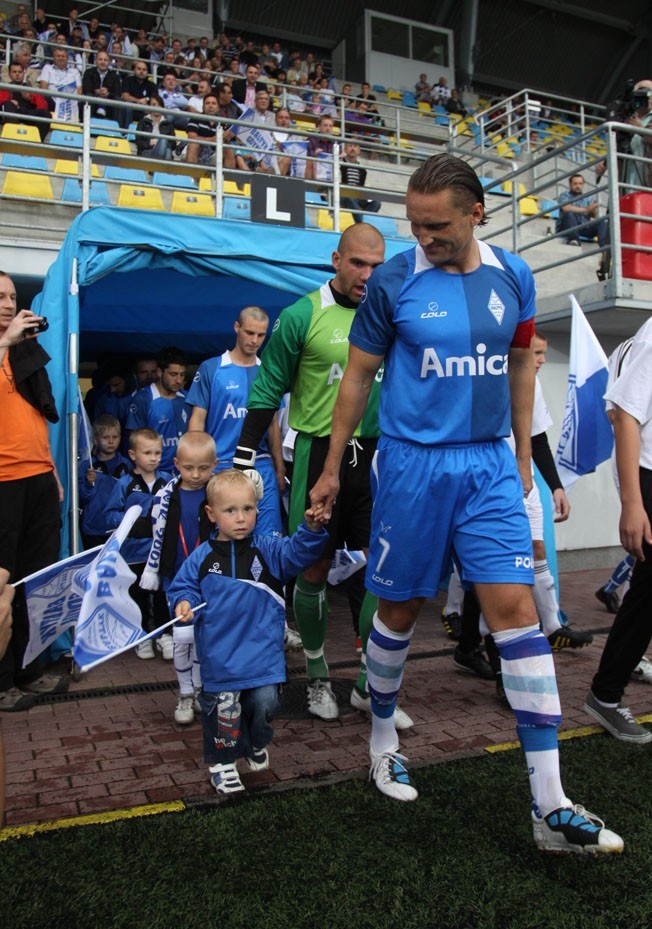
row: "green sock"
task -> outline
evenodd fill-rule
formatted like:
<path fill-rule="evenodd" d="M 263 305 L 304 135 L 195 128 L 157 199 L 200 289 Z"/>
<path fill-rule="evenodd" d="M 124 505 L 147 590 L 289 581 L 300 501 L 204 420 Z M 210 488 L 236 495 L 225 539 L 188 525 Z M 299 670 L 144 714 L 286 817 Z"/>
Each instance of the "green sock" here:
<path fill-rule="evenodd" d="M 359 625 L 360 637 L 362 641 L 362 652 L 359 672 L 355 686 L 362 694 L 367 694 L 366 652 L 368 639 L 373 625 L 373 619 L 378 607 L 378 598 L 367 591 L 362 604 L 359 620 Z"/>
<path fill-rule="evenodd" d="M 328 679 L 329 671 L 323 652 L 328 620 L 328 604 L 325 584 L 314 584 L 307 581 L 302 574 L 296 578 L 293 601 L 294 614 L 301 637 L 306 658 L 307 674 L 309 680 Z"/>

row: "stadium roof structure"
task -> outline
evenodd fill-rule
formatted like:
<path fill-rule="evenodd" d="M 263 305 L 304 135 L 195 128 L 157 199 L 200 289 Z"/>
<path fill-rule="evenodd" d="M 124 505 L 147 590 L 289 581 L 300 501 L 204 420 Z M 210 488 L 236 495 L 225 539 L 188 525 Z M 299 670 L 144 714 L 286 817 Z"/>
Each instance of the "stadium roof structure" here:
<path fill-rule="evenodd" d="M 619 95 L 627 79 L 652 78 L 652 5 L 649 0 L 523 0 L 405 0 L 398 7 L 395 0 L 332 0 L 327 4 L 306 3 L 302 0 L 262 3 L 258 0 L 223 0 L 221 5 L 228 28 L 262 34 L 333 49 L 361 17 L 365 8 L 454 30 L 459 84 L 464 85 L 465 58 L 471 62 L 472 86 L 502 89 L 509 93 L 527 87 L 562 96 L 605 104 Z M 436 79 L 436 66 L 431 64 L 429 77 Z M 415 63 L 415 82 L 421 67 Z"/>

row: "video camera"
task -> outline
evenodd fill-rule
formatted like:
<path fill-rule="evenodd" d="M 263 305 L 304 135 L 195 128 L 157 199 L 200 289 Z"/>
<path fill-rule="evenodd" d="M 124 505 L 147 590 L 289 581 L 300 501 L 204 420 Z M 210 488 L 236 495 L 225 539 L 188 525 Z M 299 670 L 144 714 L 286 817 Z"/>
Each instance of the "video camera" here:
<path fill-rule="evenodd" d="M 640 110 L 648 107 L 648 97 L 650 92 L 646 89 L 634 90 L 635 80 L 629 79 L 622 94 L 607 107 L 606 121 L 625 122 Z M 617 147 L 619 152 L 626 154 L 631 153 L 631 137 L 628 133 L 617 132 Z"/>

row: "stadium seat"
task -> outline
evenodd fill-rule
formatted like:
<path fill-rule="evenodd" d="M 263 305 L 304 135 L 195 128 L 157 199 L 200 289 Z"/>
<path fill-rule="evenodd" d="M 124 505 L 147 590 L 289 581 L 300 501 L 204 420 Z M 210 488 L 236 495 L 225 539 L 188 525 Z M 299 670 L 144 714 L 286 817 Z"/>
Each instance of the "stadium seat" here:
<path fill-rule="evenodd" d="M 117 205 L 120 207 L 128 207 L 138 209 L 163 211 L 164 207 L 161 193 L 158 189 L 151 187 L 139 187 L 127 185 L 121 185 L 119 192 Z"/>
<path fill-rule="evenodd" d="M 155 186 L 172 187 L 176 187 L 188 189 L 197 189 L 196 183 L 192 177 L 182 174 L 174 174 L 162 172 L 154 172 L 152 181 Z"/>
<path fill-rule="evenodd" d="M 240 187 L 236 182 L 228 180 L 224 180 L 223 185 L 223 193 L 227 195 L 232 195 L 238 197 L 250 197 L 251 193 L 251 183 L 243 183 Z"/>
<path fill-rule="evenodd" d="M 50 176 L 13 171 L 7 171 L 2 188 L 2 194 L 6 196 L 28 198 L 32 200 L 50 200 L 54 199 Z"/>
<path fill-rule="evenodd" d="M 519 211 L 521 215 L 528 216 L 536 215 L 539 211 L 537 198 L 533 196 L 527 196 L 519 200 Z"/>
<path fill-rule="evenodd" d="M 432 107 L 428 102 L 424 101 L 417 101 L 417 107 L 420 113 L 423 113 L 431 115 L 432 113 Z"/>
<path fill-rule="evenodd" d="M 395 219 L 391 217 L 380 216 L 372 213 L 363 213 L 363 222 L 370 224 L 380 231 L 385 236 L 398 237 L 399 233 Z"/>
<path fill-rule="evenodd" d="M 120 137 L 121 133 L 119 124 L 116 120 L 92 117 L 90 123 L 90 132 L 91 136 Z"/>
<path fill-rule="evenodd" d="M 51 131 L 62 131 L 72 133 L 82 133 L 82 128 L 78 124 L 63 122 L 65 123 L 52 122 L 50 126 Z"/>
<path fill-rule="evenodd" d="M 402 105 L 406 107 L 417 108 L 417 103 L 416 98 L 414 93 L 409 91 L 405 91 L 402 95 Z"/>
<path fill-rule="evenodd" d="M 49 142 L 51 145 L 72 148 L 82 148 L 83 142 L 83 138 L 82 133 L 75 130 L 69 130 L 55 129 L 51 131 Z"/>
<path fill-rule="evenodd" d="M 57 159 L 54 168 L 54 173 L 59 174 L 79 176 L 81 172 L 80 166 L 78 160 L 72 160 Z M 101 176 L 100 170 L 96 164 L 92 163 L 91 166 L 91 176 L 97 178 Z"/>
<path fill-rule="evenodd" d="M 2 167 L 8 169 L 14 169 L 28 171 L 47 171 L 47 163 L 45 158 L 36 156 L 30 156 L 11 153 L 6 153 L 2 158 Z"/>
<path fill-rule="evenodd" d="M 386 93 L 387 99 L 402 102 L 402 94 L 398 91 L 392 89 L 388 89 Z"/>
<path fill-rule="evenodd" d="M 100 151 L 115 154 L 122 154 L 131 155 L 131 150 L 129 142 L 124 138 L 111 137 L 100 135 L 95 138 L 95 151 Z"/>
<path fill-rule="evenodd" d="M 105 180 L 112 180 L 129 183 L 142 184 L 149 184 L 146 172 L 140 169 L 124 168 L 113 165 L 106 165 L 104 176 Z"/>
<path fill-rule="evenodd" d="M 128 130 L 125 136 L 127 141 L 135 143 L 135 131 L 137 130 L 138 122 L 134 121 L 129 124 Z"/>
<path fill-rule="evenodd" d="M 305 202 L 308 204 L 318 205 L 323 207 L 325 200 L 319 192 L 315 191 L 305 191 Z"/>
<path fill-rule="evenodd" d="M 106 183 L 102 181 L 91 182 L 89 194 L 91 205 L 110 205 L 111 202 L 109 197 Z M 78 203 L 82 203 L 82 189 L 81 184 L 77 179 L 67 178 L 64 183 L 61 199 L 69 202 Z"/>
<path fill-rule="evenodd" d="M 213 181 L 213 176 L 209 177 L 201 177 L 199 180 L 199 191 L 205 191 L 212 192 L 214 188 Z"/>
<path fill-rule="evenodd" d="M 448 127 L 449 123 L 449 115 L 444 115 L 437 113 L 435 115 L 435 119 L 436 125 L 444 126 Z"/>
<path fill-rule="evenodd" d="M 175 128 L 175 137 L 181 140 L 187 140 L 188 138 L 188 134 L 186 130 L 178 129 L 180 128 Z"/>
<path fill-rule="evenodd" d="M 333 231 L 334 227 L 332 214 L 327 209 L 321 209 L 317 211 L 317 224 L 320 229 L 329 231 Z M 348 211 L 340 211 L 340 231 L 343 232 L 355 223 L 355 221 L 352 213 Z"/>
<path fill-rule="evenodd" d="M 316 224 L 310 215 L 310 211 L 306 207 L 305 214 L 305 228 L 317 229 L 317 225 Z"/>
<path fill-rule="evenodd" d="M 223 208 L 223 218 L 228 219 L 236 219 L 246 221 L 250 220 L 250 201 L 241 197 L 228 197 L 224 199 Z"/>
<path fill-rule="evenodd" d="M 190 192 L 175 191 L 172 196 L 171 213 L 190 214 L 200 216 L 215 217 L 215 209 L 212 197 L 207 194 L 202 194 Z"/>
<path fill-rule="evenodd" d="M 40 143 L 41 139 L 38 129 L 33 123 L 29 125 L 16 123 L 5 123 L 2 127 L 1 138 L 8 140 L 15 140 L 23 142 L 33 142 Z"/>
<path fill-rule="evenodd" d="M 386 88 L 384 85 L 375 84 L 374 86 L 373 84 L 373 91 L 377 93 L 381 93 L 385 94 L 387 93 Z"/>
<path fill-rule="evenodd" d="M 502 188 L 505 193 L 509 195 L 512 195 L 513 183 L 510 179 L 503 182 Z M 524 195 L 526 191 L 525 185 L 519 182 L 518 187 L 518 196 Z"/>

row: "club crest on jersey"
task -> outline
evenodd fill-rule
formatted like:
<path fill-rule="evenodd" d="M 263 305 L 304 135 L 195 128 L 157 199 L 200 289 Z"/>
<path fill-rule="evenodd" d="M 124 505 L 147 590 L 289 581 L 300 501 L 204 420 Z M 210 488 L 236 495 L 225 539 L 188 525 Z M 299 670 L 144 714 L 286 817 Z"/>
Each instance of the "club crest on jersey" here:
<path fill-rule="evenodd" d="M 348 342 L 348 338 L 344 334 L 343 330 L 340 328 L 336 328 L 333 332 L 333 337 L 330 341 L 330 344 L 335 344 L 344 343 Z"/>
<path fill-rule="evenodd" d="M 447 311 L 440 309 L 437 303 L 433 301 L 428 304 L 428 309 L 424 312 L 422 312 L 420 318 L 424 319 L 433 318 L 443 318 L 447 316 Z"/>
<path fill-rule="evenodd" d="M 258 557 L 259 556 L 255 556 L 251 566 L 251 575 L 257 583 L 263 571 L 263 567 Z"/>
<path fill-rule="evenodd" d="M 504 304 L 494 290 L 492 288 L 488 304 L 488 308 L 500 326 L 503 319 L 505 311 L 505 306 Z"/>

